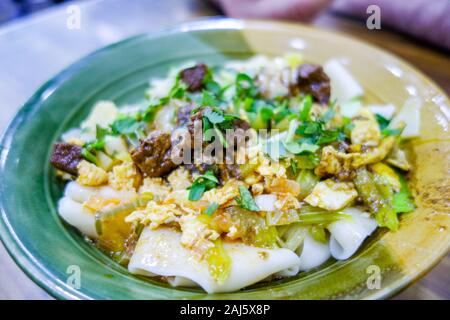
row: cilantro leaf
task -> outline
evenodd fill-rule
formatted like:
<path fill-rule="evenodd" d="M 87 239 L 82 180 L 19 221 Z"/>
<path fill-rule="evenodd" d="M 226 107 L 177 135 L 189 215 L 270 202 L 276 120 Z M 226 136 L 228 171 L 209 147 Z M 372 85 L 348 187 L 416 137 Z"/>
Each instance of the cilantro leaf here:
<path fill-rule="evenodd" d="M 285 142 L 290 142 L 294 140 L 294 138 L 298 124 L 296 120 L 294 119 L 290 121 L 289 124 L 287 135 L 285 139 Z"/>
<path fill-rule="evenodd" d="M 135 146 L 139 145 L 139 139 L 144 138 L 146 135 L 145 131 L 146 123 L 139 120 L 139 115 L 135 116 L 136 117 L 130 116 L 125 116 L 121 117 L 116 120 L 110 125 L 112 133 L 116 135 L 122 135 L 127 138 L 128 142 Z"/>
<path fill-rule="evenodd" d="M 403 130 L 403 128 L 389 128 L 390 120 L 389 120 L 381 115 L 379 114 L 375 114 L 376 119 L 379 125 L 379 127 L 383 136 L 396 136 L 401 134 Z"/>
<path fill-rule="evenodd" d="M 278 123 L 287 118 L 288 120 L 294 117 L 296 117 L 291 109 L 290 110 L 287 103 L 282 103 L 280 104 L 274 108 L 273 113 L 273 120 L 277 123 Z"/>
<path fill-rule="evenodd" d="M 297 164 L 297 162 L 293 159 L 291 157 L 290 162 L 290 167 L 292 168 L 292 172 L 294 176 L 297 176 L 298 169 Z"/>
<path fill-rule="evenodd" d="M 319 122 L 307 122 L 302 124 L 298 126 L 297 132 L 301 135 L 316 135 L 320 134 L 322 129 L 321 127 L 321 123 Z"/>
<path fill-rule="evenodd" d="M 174 84 L 170 91 L 168 96 L 167 99 L 175 98 L 180 99 L 184 97 L 186 93 L 187 89 L 187 84 L 186 84 L 182 81 L 181 80 L 180 75 L 178 75 Z"/>
<path fill-rule="evenodd" d="M 223 134 L 219 128 L 215 125 L 214 124 L 215 131 L 218 137 L 221 144 L 226 148 L 228 148 L 228 143 L 225 138 Z"/>
<path fill-rule="evenodd" d="M 159 100 L 159 101 L 152 103 L 148 106 L 146 110 L 144 110 L 140 116 L 143 121 L 148 122 L 152 121 L 153 120 L 155 116 L 157 111 L 162 107 L 163 103 Z"/>
<path fill-rule="evenodd" d="M 251 194 L 247 188 L 243 186 L 239 186 L 239 190 L 240 196 L 235 199 L 238 204 L 243 208 L 250 211 L 260 211 L 260 210 L 256 203 Z"/>
<path fill-rule="evenodd" d="M 241 98 L 251 97 L 254 98 L 259 94 L 258 89 L 255 85 L 252 77 L 245 73 L 238 73 L 235 81 L 236 93 L 235 100 L 239 100 Z"/>
<path fill-rule="evenodd" d="M 251 125 L 255 128 L 267 128 L 273 116 L 273 109 L 270 105 L 266 104 L 258 104 L 260 105 L 255 108 L 257 108 L 256 115 L 254 121 Z"/>
<path fill-rule="evenodd" d="M 396 128 L 392 129 L 390 128 L 386 128 L 382 130 L 381 133 L 384 136 L 397 136 L 401 134 L 403 132 L 403 128 Z"/>
<path fill-rule="evenodd" d="M 300 112 L 299 119 L 303 122 L 310 121 L 310 113 L 312 106 L 313 101 L 311 95 L 307 95 L 303 100 L 302 102 L 302 106 Z"/>
<path fill-rule="evenodd" d="M 115 134 L 123 134 L 125 135 L 133 133 L 137 130 L 143 125 L 139 123 L 139 121 L 134 117 L 129 116 L 125 117 L 121 117 L 114 121 L 111 125 L 112 132 Z"/>
<path fill-rule="evenodd" d="M 213 136 L 217 138 L 225 148 L 229 146 L 224 136 L 222 131 L 233 127 L 233 121 L 238 118 L 234 115 L 224 113 L 224 111 L 218 108 L 205 108 L 202 119 L 203 125 L 203 137 L 205 141 L 211 141 Z M 209 129 L 215 129 L 213 131 Z"/>
<path fill-rule="evenodd" d="M 218 83 L 212 80 L 208 80 L 205 82 L 205 86 L 207 90 L 213 93 L 218 97 L 221 97 L 223 90 Z"/>
<path fill-rule="evenodd" d="M 316 143 L 320 145 L 330 143 L 340 139 L 340 133 L 339 131 L 329 130 L 323 130 L 320 135 Z"/>
<path fill-rule="evenodd" d="M 204 175 L 200 176 L 200 178 L 206 179 L 213 182 L 217 184 L 219 184 L 219 182 L 217 178 L 214 174 L 213 171 L 209 170 L 207 171 L 206 171 Z"/>
<path fill-rule="evenodd" d="M 281 159 L 286 157 L 287 155 L 286 149 L 282 141 L 278 140 L 268 140 L 266 144 L 263 147 L 263 149 L 264 153 L 268 155 L 272 160 L 277 161 Z"/>
<path fill-rule="evenodd" d="M 312 153 L 316 152 L 319 148 L 319 146 L 318 145 L 302 142 L 304 143 L 294 142 L 284 142 L 284 147 L 285 145 L 286 150 L 294 154 L 311 153 Z"/>
<path fill-rule="evenodd" d="M 380 130 L 383 130 L 389 126 L 390 121 L 381 115 L 379 114 L 375 114 L 376 119 L 379 125 Z"/>
<path fill-rule="evenodd" d="M 206 191 L 206 184 L 196 181 L 189 187 L 189 192 L 188 199 L 191 201 L 196 201 L 200 199 L 205 191 Z"/>
<path fill-rule="evenodd" d="M 202 97 L 201 104 L 203 106 L 218 107 L 220 104 L 220 102 L 216 95 L 209 91 L 204 90 L 202 93 Z"/>
<path fill-rule="evenodd" d="M 322 118 L 323 122 L 327 123 L 328 122 L 333 119 L 336 113 L 334 109 L 332 108 L 328 108 L 324 114 L 323 114 Z"/>
<path fill-rule="evenodd" d="M 189 192 L 188 199 L 191 201 L 196 201 L 200 199 L 205 191 L 215 188 L 219 183 L 219 181 L 211 170 L 208 170 L 206 173 L 196 178 L 192 185 L 188 188 Z"/>
<path fill-rule="evenodd" d="M 223 115 L 208 108 L 204 111 L 203 116 L 207 118 L 212 124 L 217 124 L 221 123 L 225 121 L 225 117 Z"/>

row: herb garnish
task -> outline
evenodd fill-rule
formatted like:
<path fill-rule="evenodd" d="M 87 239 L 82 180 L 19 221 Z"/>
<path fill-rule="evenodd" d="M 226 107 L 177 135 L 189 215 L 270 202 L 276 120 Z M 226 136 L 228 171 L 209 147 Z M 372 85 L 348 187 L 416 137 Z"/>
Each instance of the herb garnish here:
<path fill-rule="evenodd" d="M 239 186 L 239 190 L 240 196 L 235 198 L 236 202 L 243 208 L 250 211 L 260 211 L 260 210 L 252 196 L 250 192 L 247 188 L 243 186 Z"/>
<path fill-rule="evenodd" d="M 218 203 L 214 202 L 213 202 L 206 208 L 204 213 L 209 216 L 213 215 L 216 210 L 218 209 L 219 205 Z"/>
<path fill-rule="evenodd" d="M 206 141 L 211 141 L 215 133 L 220 142 L 224 147 L 228 147 L 228 144 L 224 136 L 222 131 L 233 128 L 233 121 L 239 117 L 231 114 L 226 114 L 222 109 L 218 108 L 209 108 L 209 107 L 204 110 L 202 119 L 203 129 L 204 134 L 202 138 Z M 209 130 L 213 128 L 213 131 Z"/>
<path fill-rule="evenodd" d="M 206 173 L 196 178 L 196 179 L 192 185 L 188 188 L 189 192 L 188 200 L 192 201 L 196 201 L 200 199 L 203 195 L 204 192 L 214 188 L 219 184 L 219 181 L 211 170 L 207 170 Z"/>
<path fill-rule="evenodd" d="M 97 165 L 98 161 L 96 153 L 97 151 L 101 151 L 104 149 L 105 143 L 104 138 L 109 132 L 108 130 L 98 125 L 96 125 L 96 139 L 93 141 L 84 144 L 82 149 L 81 154 L 85 159 Z"/>

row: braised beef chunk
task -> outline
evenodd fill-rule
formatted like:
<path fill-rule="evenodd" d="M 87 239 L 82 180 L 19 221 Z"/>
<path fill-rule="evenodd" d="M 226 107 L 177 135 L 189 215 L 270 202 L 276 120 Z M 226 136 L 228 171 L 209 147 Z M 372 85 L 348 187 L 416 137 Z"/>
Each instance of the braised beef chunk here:
<path fill-rule="evenodd" d="M 251 128 L 250 124 L 246 121 L 238 118 L 233 120 L 233 127 L 241 129 L 245 131 L 250 129 Z"/>
<path fill-rule="evenodd" d="M 82 148 L 79 146 L 72 144 L 60 142 L 61 143 L 55 143 L 54 146 L 53 152 L 50 159 L 51 164 L 57 169 L 69 173 L 73 175 L 77 175 L 77 166 L 83 158 L 81 154 Z"/>
<path fill-rule="evenodd" d="M 234 164 L 238 149 L 238 148 L 244 146 L 243 141 L 247 138 L 245 135 L 245 131 L 250 129 L 250 124 L 244 120 L 236 118 L 232 120 L 231 127 L 227 128 L 236 130 L 232 136 L 227 136 L 224 128 L 220 129 L 227 140 L 228 146 L 217 149 L 215 148 L 213 153 L 209 155 L 203 154 L 202 163 L 200 164 L 194 164 L 196 159 L 192 158 L 192 164 L 185 164 L 186 169 L 194 173 L 198 173 L 202 174 L 209 170 L 213 170 L 221 182 L 224 182 L 232 178 L 238 178 L 240 175 L 240 170 L 238 165 L 232 164 L 225 164 L 224 162 L 230 163 L 230 161 Z M 193 114 L 191 113 L 187 127 L 188 131 L 191 136 L 190 140 L 192 144 L 190 148 L 193 148 L 193 141 L 203 138 L 201 128 L 203 116 L 208 109 L 208 107 L 203 107 Z M 210 141 L 202 140 L 202 146 L 204 151 L 213 142 L 217 143 L 219 142 L 214 140 Z M 192 150 L 191 155 L 194 155 L 194 150 Z M 200 136 L 198 138 L 198 132 L 200 132 Z"/>
<path fill-rule="evenodd" d="M 328 103 L 330 96 L 330 80 L 328 76 L 324 72 L 322 67 L 318 65 L 308 64 L 302 64 L 297 70 L 297 74 L 296 85 L 298 90 L 302 93 L 310 94 L 319 102 L 323 104 Z"/>
<path fill-rule="evenodd" d="M 160 131 L 153 131 L 146 139 L 141 141 L 140 146 L 131 151 L 131 155 L 132 159 L 136 165 L 146 177 L 161 177 L 171 172 L 176 166 L 172 161 L 170 157 L 171 149 L 171 135 Z"/>
<path fill-rule="evenodd" d="M 189 106 L 185 106 L 178 109 L 177 114 L 177 125 L 180 126 L 184 126 L 188 124 L 190 122 L 191 112 L 193 110 L 193 106 L 191 105 L 187 105 Z"/>
<path fill-rule="evenodd" d="M 203 174 L 209 170 L 213 171 L 215 174 L 216 168 L 216 166 L 212 164 L 203 164 L 205 163 L 200 164 L 196 164 L 192 162 L 193 163 L 184 164 L 184 167 L 193 174 Z"/>
<path fill-rule="evenodd" d="M 238 164 L 223 164 L 219 166 L 220 175 L 220 179 L 223 181 L 226 181 L 232 178 L 238 178 L 238 180 L 241 176 L 241 172 Z"/>
<path fill-rule="evenodd" d="M 203 82 L 205 77 L 207 73 L 207 67 L 204 63 L 199 63 L 193 67 L 187 68 L 181 71 L 180 74 L 181 79 L 187 86 L 187 90 L 191 92 L 200 91 L 203 87 Z"/>
<path fill-rule="evenodd" d="M 238 164 L 233 164 L 196 164 L 193 163 L 189 164 L 184 164 L 185 168 L 193 174 L 203 174 L 208 171 L 212 171 L 219 180 L 221 185 L 222 184 L 232 178 L 237 178 L 238 180 L 241 176 L 241 172 Z"/>

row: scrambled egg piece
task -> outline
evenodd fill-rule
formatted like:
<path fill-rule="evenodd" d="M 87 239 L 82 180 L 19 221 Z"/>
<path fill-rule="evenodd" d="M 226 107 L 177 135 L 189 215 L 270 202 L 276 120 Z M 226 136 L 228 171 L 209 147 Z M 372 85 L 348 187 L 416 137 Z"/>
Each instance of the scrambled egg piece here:
<path fill-rule="evenodd" d="M 100 125 L 102 127 L 108 127 L 117 117 L 119 113 L 118 109 L 114 103 L 110 101 L 98 101 L 95 105 L 87 118 L 82 122 L 81 127 L 83 129 L 88 129 L 95 133 L 96 125 Z"/>
<path fill-rule="evenodd" d="M 155 229 L 161 225 L 179 221 L 178 218 L 186 213 L 174 204 L 159 204 L 154 201 L 149 201 L 145 209 L 139 210 L 133 212 L 125 218 L 125 222 L 130 222 L 132 223 L 139 222 L 145 225 L 148 225 L 151 229 Z"/>
<path fill-rule="evenodd" d="M 114 189 L 119 190 L 123 190 L 121 189 L 128 190 L 134 189 L 140 185 L 142 179 L 140 174 L 137 170 L 133 162 L 124 162 L 123 164 L 114 166 L 112 170 L 109 174 L 109 183 Z"/>
<path fill-rule="evenodd" d="M 210 229 L 208 225 L 204 222 L 198 219 L 196 215 L 188 215 L 180 218 L 179 222 L 181 227 L 182 233 L 181 240 L 181 244 L 187 248 L 192 250 L 201 256 L 210 248 L 214 245 L 213 241 L 219 238 L 220 234 L 214 230 Z"/>
<path fill-rule="evenodd" d="M 203 194 L 202 200 L 209 202 L 216 202 L 219 206 L 224 204 L 232 200 L 236 197 L 240 195 L 239 190 L 239 186 L 245 184 L 242 182 L 234 179 L 229 181 L 221 188 L 215 188 L 208 191 Z"/>
<path fill-rule="evenodd" d="M 192 183 L 190 179 L 190 175 L 188 171 L 183 167 L 179 167 L 179 168 L 173 171 L 167 178 L 168 181 L 173 190 L 183 190 L 188 188 Z"/>
<path fill-rule="evenodd" d="M 251 186 L 251 191 L 254 196 L 262 194 L 264 191 L 264 184 L 262 183 L 256 183 Z"/>
<path fill-rule="evenodd" d="M 82 147 L 85 143 L 83 140 L 78 138 L 72 137 L 67 140 L 67 144 L 68 143 L 80 146 Z"/>
<path fill-rule="evenodd" d="M 103 209 L 108 206 L 112 206 L 117 205 L 121 203 L 121 200 L 116 198 L 105 198 L 99 195 L 91 195 L 83 204 L 83 208 L 87 209 L 92 212 L 95 213 Z"/>
<path fill-rule="evenodd" d="M 166 204 L 170 203 L 174 203 L 183 204 L 190 200 L 188 200 L 189 191 L 187 190 L 175 190 L 171 192 L 165 197 L 164 202 Z"/>
<path fill-rule="evenodd" d="M 289 193 L 285 193 L 287 194 L 278 194 L 277 196 L 277 200 L 274 205 L 275 208 L 279 210 L 286 211 L 292 209 L 299 209 L 301 206 L 299 201 L 296 197 Z"/>
<path fill-rule="evenodd" d="M 265 183 L 265 188 L 268 193 L 288 193 L 297 196 L 300 194 L 300 186 L 296 181 L 284 178 L 266 178 Z"/>
<path fill-rule="evenodd" d="M 251 185 L 257 184 L 260 183 L 263 178 L 264 177 L 256 174 L 252 174 L 246 177 L 245 178 L 245 183 Z"/>
<path fill-rule="evenodd" d="M 260 164 L 258 168 L 257 167 L 256 172 L 263 176 L 270 176 L 268 177 L 274 176 L 280 178 L 286 178 L 286 168 L 278 162 L 274 162 L 269 159 L 262 154 L 259 159 Z"/>
<path fill-rule="evenodd" d="M 356 144 L 370 146 L 377 146 L 381 139 L 381 134 L 378 123 L 373 113 L 367 108 L 361 108 L 358 113 L 358 115 L 353 122 L 354 127 L 351 131 L 351 140 L 352 144 Z"/>
<path fill-rule="evenodd" d="M 309 195 L 303 200 L 311 205 L 332 211 L 339 210 L 347 206 L 356 198 L 358 194 L 354 187 L 353 183 L 347 182 L 335 182 L 329 179 L 324 181 L 317 183 L 314 188 L 310 195 Z"/>
<path fill-rule="evenodd" d="M 389 136 L 381 141 L 378 147 L 374 148 L 367 152 L 359 154 L 355 154 L 352 164 L 354 168 L 356 168 L 365 165 L 376 163 L 382 161 L 389 153 L 393 147 L 395 143 L 395 136 Z"/>
<path fill-rule="evenodd" d="M 320 177 L 331 175 L 338 177 L 340 179 L 344 179 L 350 177 L 353 170 L 361 166 L 376 163 L 381 161 L 386 157 L 393 147 L 395 143 L 395 137 L 389 136 L 381 141 L 378 147 L 375 147 L 363 153 L 358 152 L 346 153 L 340 152 L 331 146 L 327 146 L 322 149 L 321 159 L 318 165 L 315 169 L 315 174 Z"/>
<path fill-rule="evenodd" d="M 354 154 L 348 154 L 341 152 L 337 151 L 333 146 L 327 146 L 322 149 L 321 159 L 318 165 L 315 169 L 315 174 L 320 177 L 327 175 L 344 176 L 348 176 L 353 168 L 352 161 L 353 163 Z"/>
<path fill-rule="evenodd" d="M 187 190 L 174 190 L 168 194 L 165 198 L 162 203 L 165 204 L 176 204 L 184 211 L 189 214 L 198 214 L 205 210 L 209 204 L 208 202 L 200 200 L 198 201 L 191 201 L 188 199 L 189 191 Z"/>
<path fill-rule="evenodd" d="M 260 180 L 258 175 L 263 176 L 273 176 L 281 178 L 286 178 L 286 168 L 282 165 L 280 163 L 271 161 L 264 153 L 261 149 L 261 145 L 251 145 L 246 149 L 246 153 L 247 159 L 246 164 L 249 165 L 255 164 L 255 169 L 251 168 L 253 173 L 246 177 L 255 181 L 254 184 Z"/>
<path fill-rule="evenodd" d="M 148 177 L 143 180 L 143 185 L 140 187 L 139 192 L 141 193 L 145 192 L 149 192 L 153 194 L 153 195 L 157 200 L 164 199 L 171 192 L 171 188 L 166 184 L 162 178 L 150 178 Z"/>
<path fill-rule="evenodd" d="M 77 166 L 78 174 L 77 182 L 85 186 L 98 186 L 104 184 L 108 182 L 108 176 L 107 172 L 103 169 L 83 159 Z"/>
<path fill-rule="evenodd" d="M 411 168 L 411 166 L 407 160 L 405 152 L 398 147 L 399 146 L 394 146 L 390 152 L 386 159 L 386 162 L 405 171 L 409 171 Z"/>

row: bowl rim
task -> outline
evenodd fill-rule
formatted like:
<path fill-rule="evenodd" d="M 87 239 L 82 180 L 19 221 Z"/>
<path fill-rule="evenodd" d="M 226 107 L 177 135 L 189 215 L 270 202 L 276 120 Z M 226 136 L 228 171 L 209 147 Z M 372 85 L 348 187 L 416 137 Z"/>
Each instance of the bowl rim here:
<path fill-rule="evenodd" d="M 82 66 L 101 55 L 101 54 L 114 48 L 120 46 L 147 38 L 153 39 L 171 34 L 205 30 L 232 30 L 236 31 L 248 28 L 257 30 L 272 29 L 305 29 L 342 38 L 348 41 L 356 43 L 360 46 L 364 46 L 376 53 L 393 59 L 412 71 L 426 83 L 449 100 L 445 91 L 426 75 L 402 58 L 379 47 L 342 32 L 304 24 L 269 20 L 224 18 L 220 17 L 205 17 L 163 28 L 155 32 L 141 33 L 97 49 L 74 62 L 41 85 L 35 92 L 18 110 L 8 124 L 0 137 L 0 172 L 5 171 L 5 164 L 8 151 L 19 126 L 25 121 L 24 115 L 35 109 L 37 101 L 44 100 L 46 92 L 51 92 Z M 58 299 L 94 299 L 78 291 L 73 294 L 56 285 L 54 276 L 37 261 L 31 259 L 27 249 L 17 236 L 7 217 L 6 210 L 2 201 L 0 201 L 0 239 L 12 259 L 29 278 L 51 296 Z M 387 287 L 373 293 L 366 299 L 386 299 L 400 292 L 420 279 L 444 258 L 450 250 L 450 242 L 441 255 L 434 258 L 422 269 L 414 272 L 412 276 L 404 276 L 392 283 Z M 0 191 L 5 187 L 0 179 Z"/>

